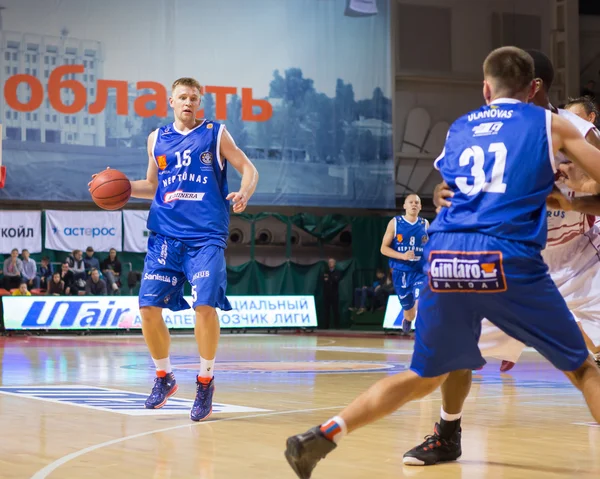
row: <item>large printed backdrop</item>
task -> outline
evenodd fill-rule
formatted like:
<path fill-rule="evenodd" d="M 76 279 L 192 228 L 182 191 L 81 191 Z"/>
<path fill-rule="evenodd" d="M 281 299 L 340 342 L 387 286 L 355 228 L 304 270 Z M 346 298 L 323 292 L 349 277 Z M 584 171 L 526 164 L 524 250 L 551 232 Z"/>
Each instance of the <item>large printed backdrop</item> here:
<path fill-rule="evenodd" d="M 167 108 L 168 87 L 177 76 L 195 76 L 205 87 L 204 116 L 224 122 L 236 141 L 255 163 L 262 177 L 253 203 L 265 205 L 336 206 L 392 208 L 394 204 L 391 86 L 388 0 L 171 0 L 134 0 L 122 1 L 65 0 L 57 3 L 38 0 L 3 0 L 1 33 L 5 47 L 0 56 L 0 80 L 4 88 L 0 111 L 4 134 L 3 148 L 8 174 L 6 188 L 0 191 L 0 198 L 72 201 L 90 200 L 87 185 L 90 175 L 108 166 L 120 169 L 133 178 L 144 177 L 147 164 L 146 137 L 153 128 L 171 121 L 172 112 Z M 230 189 L 239 187 L 239 175 L 230 169 Z"/>

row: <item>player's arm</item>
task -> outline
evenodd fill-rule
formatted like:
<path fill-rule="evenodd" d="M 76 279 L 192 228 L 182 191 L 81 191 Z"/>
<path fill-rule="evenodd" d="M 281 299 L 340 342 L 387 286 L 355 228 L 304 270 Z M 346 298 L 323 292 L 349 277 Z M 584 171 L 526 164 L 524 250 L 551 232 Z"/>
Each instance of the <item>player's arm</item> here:
<path fill-rule="evenodd" d="M 158 130 L 154 130 L 148 137 L 147 145 L 148 159 L 148 166 L 146 179 L 141 180 L 131 181 L 131 196 L 137 198 L 153 200 L 158 186 L 158 168 L 153 153 L 153 148 Z"/>
<path fill-rule="evenodd" d="M 567 211 L 574 211 L 585 214 L 595 216 L 600 216 L 600 196 L 596 195 L 582 197 L 568 198 L 562 194 L 559 190 L 555 189 L 549 196 L 547 200 L 547 206 L 552 209 Z"/>
<path fill-rule="evenodd" d="M 584 170 L 596 183 L 600 183 L 600 151 L 590 144 L 586 140 L 576 128 L 569 121 L 562 118 L 555 114 L 552 114 L 552 134 L 553 148 L 555 153 L 562 149 L 567 154 L 570 159 Z"/>
<path fill-rule="evenodd" d="M 381 254 L 388 257 L 395 259 L 401 260 L 405 260 L 409 259 L 406 253 L 401 253 L 396 251 L 390 247 L 392 243 L 395 233 L 395 219 L 392 219 L 388 224 L 382 242 L 380 250 Z M 414 256 L 414 252 L 412 252 Z"/>
<path fill-rule="evenodd" d="M 250 198 L 255 191 L 259 176 L 256 168 L 241 149 L 236 145 L 233 139 L 227 130 L 223 130 L 220 145 L 220 155 L 229 162 L 242 176 L 241 185 L 239 191 L 230 193 L 226 198 L 233 201 L 233 212 L 240 213 L 244 211 Z"/>

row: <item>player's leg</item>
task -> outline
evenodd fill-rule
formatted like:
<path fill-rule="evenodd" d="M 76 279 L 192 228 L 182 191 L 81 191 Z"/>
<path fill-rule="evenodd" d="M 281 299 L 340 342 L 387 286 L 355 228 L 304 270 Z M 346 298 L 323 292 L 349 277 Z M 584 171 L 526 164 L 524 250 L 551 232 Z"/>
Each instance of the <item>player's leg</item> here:
<path fill-rule="evenodd" d="M 594 342 L 588 335 L 583 328 L 581 322 L 578 322 L 578 324 L 586 345 L 588 349 L 592 354 L 597 355 L 600 351 L 600 346 L 596 346 Z"/>
<path fill-rule="evenodd" d="M 426 437 L 425 441 L 405 453 L 403 459 L 403 464 L 415 466 L 434 465 L 438 463 L 457 460 L 462 455 L 461 440 L 461 420 L 464 403 L 470 391 L 472 379 L 472 370 L 466 369 L 451 372 L 441 386 L 442 402 L 440 421 L 435 424 L 433 434 Z"/>
<path fill-rule="evenodd" d="M 207 247 L 188 249 L 185 259 L 185 273 L 192 286 L 192 300 L 196 315 L 195 334 L 200 360 L 200 369 L 196 378 L 196 398 L 190 413 L 191 420 L 200 421 L 209 417 L 212 411 L 212 402 L 214 391 L 214 375 L 215 363 L 220 334 L 220 325 L 216 307 L 226 312 L 232 309 L 230 304 L 226 297 L 227 279 L 226 265 L 223 248 L 215 246 L 205 246 Z"/>
<path fill-rule="evenodd" d="M 485 363 L 477 347 L 477 338 L 479 334 L 479 318 L 472 312 L 458 316 L 453 312 L 466 304 L 457 294 L 441 295 L 432 293 L 425 288 L 417 321 L 415 347 L 410 370 L 378 381 L 339 414 L 322 424 L 302 434 L 288 438 L 285 456 L 299 478 L 308 478 L 319 460 L 327 455 L 336 445 L 344 435 L 390 414 L 406 403 L 423 397 L 435 390 L 453 369 L 469 369 Z"/>
<path fill-rule="evenodd" d="M 392 269 L 392 281 L 402 309 L 402 330 L 404 334 L 409 334 L 411 329 L 412 322 L 416 316 L 416 309 L 415 305 L 416 301 L 411 283 L 410 282 L 410 274 L 409 272 Z"/>
<path fill-rule="evenodd" d="M 411 333 L 412 324 L 416 317 L 418 309 L 418 301 L 420 293 L 427 281 L 427 276 L 421 272 L 413 272 L 408 275 L 408 289 L 411 293 L 404 298 L 404 302 L 401 301 L 404 313 L 403 324 L 403 332 L 407 334 Z"/>
<path fill-rule="evenodd" d="M 139 295 L 139 302 L 142 321 L 142 330 L 144 338 L 156 368 L 156 380 L 151 393 L 146 402 L 146 407 L 152 409 L 163 407 L 168 398 L 174 394 L 178 388 L 172 369 L 169 355 L 170 341 L 170 336 L 162 314 L 163 307 L 167 307 L 172 310 L 181 310 L 188 309 L 189 305 L 183 300 L 182 289 L 185 279 L 181 271 L 177 245 L 171 241 L 157 235 L 151 235 L 148 242 L 148 251 L 145 260 Z"/>
<path fill-rule="evenodd" d="M 595 420 L 600 422 L 600 372 L 590 356 L 579 328 L 560 293 L 548 274 L 537 274 L 528 277 L 524 276 L 511 283 L 510 276 L 508 290 L 501 295 L 492 295 L 488 298 L 480 298 L 480 306 L 486 308 L 486 316 L 503 331 L 518 340 L 532 346 L 558 369 L 564 372 L 577 388 L 583 393 L 591 413 Z M 536 258 L 531 256 L 527 259 L 530 267 Z M 542 264 L 537 271 L 544 271 Z"/>

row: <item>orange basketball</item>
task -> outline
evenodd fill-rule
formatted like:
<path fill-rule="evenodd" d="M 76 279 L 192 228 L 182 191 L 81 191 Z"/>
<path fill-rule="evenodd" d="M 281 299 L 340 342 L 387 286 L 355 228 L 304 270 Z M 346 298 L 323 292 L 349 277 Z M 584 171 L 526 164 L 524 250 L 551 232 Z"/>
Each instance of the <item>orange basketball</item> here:
<path fill-rule="evenodd" d="M 90 191 L 93 201 L 101 208 L 108 210 L 117 210 L 126 205 L 131 195 L 131 185 L 129 180 L 125 174 L 115 169 L 107 169 L 98 174 L 92 181 L 90 187 Z"/>

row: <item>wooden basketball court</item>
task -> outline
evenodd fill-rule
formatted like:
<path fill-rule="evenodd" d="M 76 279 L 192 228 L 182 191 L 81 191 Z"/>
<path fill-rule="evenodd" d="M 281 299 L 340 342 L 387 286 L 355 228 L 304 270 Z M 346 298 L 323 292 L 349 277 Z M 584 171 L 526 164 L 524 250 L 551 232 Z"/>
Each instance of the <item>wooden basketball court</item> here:
<path fill-rule="evenodd" d="M 207 422 L 193 424 L 187 415 L 195 392 L 194 375 L 199 363 L 193 336 L 173 337 L 172 359 L 180 390 L 167 407 L 159 411 L 143 410 L 143 401 L 151 389 L 154 373 L 142 337 L 56 337 L 0 338 L 0 475 L 3 479 L 42 478 L 162 479 L 189 478 L 216 479 L 295 478 L 283 456 L 286 438 L 330 418 L 376 379 L 408 367 L 413 342 L 394 338 L 343 338 L 285 335 L 226 335 L 222 337 L 216 372 L 215 412 Z M 394 414 L 388 419 L 354 433 L 316 469 L 313 478 L 396 478 L 400 477 L 439 478 L 596 478 L 600 473 L 600 428 L 593 425 L 582 397 L 561 374 L 551 369 L 535 352 L 526 351 L 521 362 L 508 374 L 500 374 L 497 362 L 491 362 L 476 375 L 463 422 L 463 456 L 458 463 L 422 468 L 402 466 L 402 454 L 429 434 L 440 414 L 439 392 Z"/>

